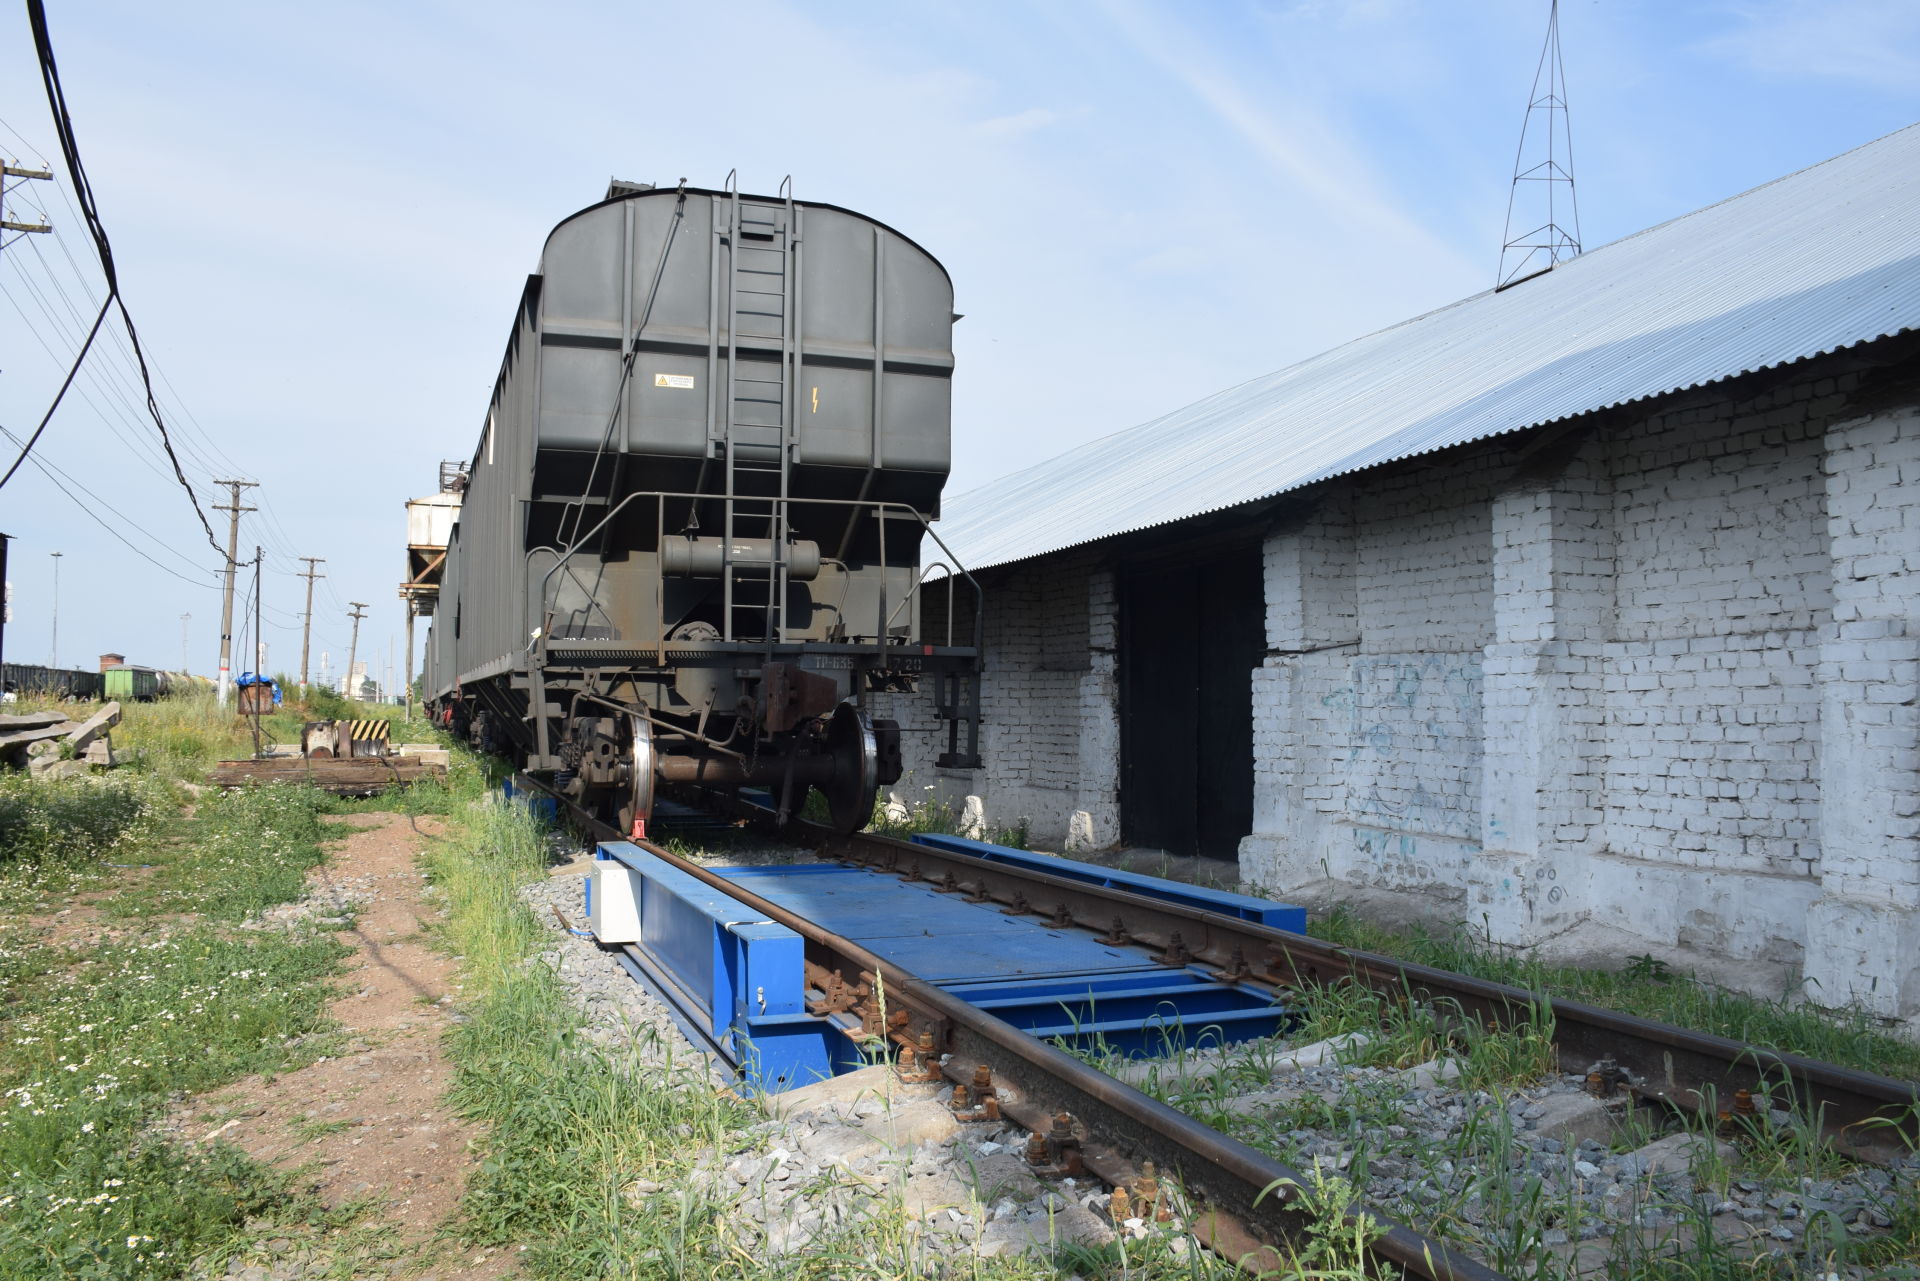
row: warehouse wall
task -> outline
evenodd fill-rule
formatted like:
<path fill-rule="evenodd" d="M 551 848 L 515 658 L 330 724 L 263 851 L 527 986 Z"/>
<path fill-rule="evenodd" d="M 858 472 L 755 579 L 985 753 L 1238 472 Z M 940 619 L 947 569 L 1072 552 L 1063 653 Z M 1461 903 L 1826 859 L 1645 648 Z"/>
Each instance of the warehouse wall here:
<path fill-rule="evenodd" d="M 1333 881 L 1423 895 L 1502 942 L 1533 944 L 1599 929 L 1634 946 L 1683 949 L 1752 966 L 1755 978 L 1805 970 L 1813 997 L 1904 1018 L 1920 1017 L 1920 652 L 1914 622 L 1920 598 L 1920 408 L 1859 402 L 1856 378 L 1812 371 L 1762 389 L 1757 378 L 1533 445 L 1476 447 L 1348 480 L 1267 539 L 1269 656 L 1256 680 L 1258 829 L 1241 845 L 1242 876 L 1283 893 Z"/>
<path fill-rule="evenodd" d="M 1293 897 L 1359 888 L 1395 897 L 1432 920 L 1467 923 L 1501 942 L 1622 955 L 1664 952 L 1760 988 L 1804 976 L 1810 997 L 1920 1023 L 1920 397 L 1824 362 L 1746 379 L 1523 439 L 1480 443 L 1331 482 L 1268 530 L 1263 547 L 1268 655 L 1252 676 L 1256 814 L 1239 854 L 1242 879 Z M 1075 810 L 1098 845 L 1119 839 L 1117 662 L 1112 578 L 1097 547 L 1028 562 L 989 574 L 986 768 L 964 776 L 913 765 L 920 785 L 985 799 L 989 823 L 1030 822 L 1038 845 L 1061 849 Z"/>
<path fill-rule="evenodd" d="M 1086 816 L 1074 842 L 1106 847 L 1118 840 L 1119 729 L 1114 660 L 1116 611 L 1113 577 L 1090 553 L 1067 553 L 982 577 L 989 605 L 984 616 L 988 674 L 983 687 L 982 770 L 944 770 L 934 764 L 945 743 L 937 732 L 931 681 L 912 695 L 875 696 L 872 714 L 897 718 L 909 731 L 903 735 L 904 777 L 891 791 L 906 805 L 934 798 L 959 810 L 970 794 L 983 799 L 989 824 L 1001 827 L 1027 826 L 1035 843 L 1057 850 L 1069 843 L 1069 824 L 1076 810 Z"/>

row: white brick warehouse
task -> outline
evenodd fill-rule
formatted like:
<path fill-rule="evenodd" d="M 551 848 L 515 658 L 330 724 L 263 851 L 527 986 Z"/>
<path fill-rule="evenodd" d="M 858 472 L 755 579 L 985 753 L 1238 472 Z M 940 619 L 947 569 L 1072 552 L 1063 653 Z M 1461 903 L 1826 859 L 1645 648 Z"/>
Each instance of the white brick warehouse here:
<path fill-rule="evenodd" d="M 1252 820 L 1239 848 L 1240 875 L 1283 894 L 1328 881 L 1401 897 L 1504 942 L 1537 945 L 1604 936 L 1626 951 L 1680 949 L 1754 981 L 1800 974 L 1809 998 L 1920 1024 L 1920 337 L 1920 128 L 1575 260 L 1575 266 L 1386 331 L 954 500 L 942 532 L 967 561 L 988 566 L 985 771 L 937 783 L 984 796 L 990 823 L 1028 819 L 1041 842 L 1061 841 L 1076 810 L 1101 842 L 1125 839 L 1139 786 L 1126 771 L 1129 682 L 1166 656 L 1128 650 L 1130 612 L 1152 607 L 1115 589 L 1143 556 L 1190 544 L 1196 563 L 1233 532 L 1259 549 L 1265 649 L 1244 680 L 1252 715 Z"/>

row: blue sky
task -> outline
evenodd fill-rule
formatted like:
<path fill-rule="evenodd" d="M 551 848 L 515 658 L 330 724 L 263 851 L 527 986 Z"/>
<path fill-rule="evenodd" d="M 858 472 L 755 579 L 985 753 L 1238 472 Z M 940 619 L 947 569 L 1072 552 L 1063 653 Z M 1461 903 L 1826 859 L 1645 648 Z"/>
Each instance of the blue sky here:
<path fill-rule="evenodd" d="M 265 518 L 248 517 L 242 542 L 266 544 L 269 666 L 298 666 L 299 554 L 326 557 L 314 646 L 343 661 L 349 599 L 370 603 L 361 656 L 384 655 L 400 632 L 405 498 L 433 490 L 436 460 L 470 455 L 521 284 L 552 224 L 602 195 L 608 176 L 716 186 L 733 167 L 754 191 L 793 175 L 797 194 L 860 209 L 894 225 L 941 257 L 957 284 L 954 493 L 1492 284 L 1519 130 L 1547 13 L 1543 0 L 1302 0 L 1269 3 L 627 4 L 156 5 L 52 2 L 50 21 L 74 122 L 132 306 L 198 483 L 235 470 L 262 483 Z M 1569 0 L 1561 16 L 1583 234 L 1590 248 L 1813 163 L 1920 119 L 1920 5 L 1907 0 Z M 112 349 L 48 429 L 43 457 L 95 493 L 100 518 L 184 582 L 119 543 L 30 465 L 0 493 L 0 529 L 14 535 L 8 659 L 44 663 L 51 647 L 51 551 L 62 551 L 59 649 L 66 666 L 110 649 L 154 665 L 178 665 L 184 612 L 192 667 L 210 672 L 217 647 L 216 559 L 178 488 L 160 474 L 122 353 Z M 7 247 L 0 264 L 0 427 L 30 430 L 58 381 L 96 275 L 67 203 L 36 183 L 10 199 L 12 218 L 42 202 L 62 233 Z M 0 18 L 0 150 L 30 161 L 54 149 L 23 15 Z"/>

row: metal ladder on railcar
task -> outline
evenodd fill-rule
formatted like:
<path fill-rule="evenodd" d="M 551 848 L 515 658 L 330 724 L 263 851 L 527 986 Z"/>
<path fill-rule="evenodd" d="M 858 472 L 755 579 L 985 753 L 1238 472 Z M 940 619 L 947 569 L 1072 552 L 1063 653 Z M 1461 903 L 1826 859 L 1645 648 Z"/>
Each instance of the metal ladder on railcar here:
<path fill-rule="evenodd" d="M 733 183 L 729 182 L 726 268 L 728 365 L 721 428 L 725 468 L 723 579 L 723 640 L 762 638 L 770 648 L 784 638 L 788 572 L 786 553 L 789 470 L 795 429 L 792 394 L 798 337 L 798 213 L 788 180 L 782 183 L 778 203 L 742 199 Z M 735 556 L 745 540 L 765 539 L 772 551 L 765 563 Z M 755 341 L 757 353 L 778 345 L 778 361 L 743 359 L 743 340 Z"/>

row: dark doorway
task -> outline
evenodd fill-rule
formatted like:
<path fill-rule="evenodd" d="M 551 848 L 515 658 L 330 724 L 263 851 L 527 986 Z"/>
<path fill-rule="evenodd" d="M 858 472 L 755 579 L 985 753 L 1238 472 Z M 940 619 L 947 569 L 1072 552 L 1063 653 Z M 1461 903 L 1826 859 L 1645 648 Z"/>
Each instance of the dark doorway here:
<path fill-rule="evenodd" d="M 1175 855 L 1235 859 L 1239 840 L 1251 830 L 1253 773 L 1251 675 L 1264 656 L 1264 586 L 1260 549 L 1255 546 L 1172 563 L 1143 564 L 1120 574 L 1121 800 L 1123 839 L 1130 845 L 1163 849 Z"/>

